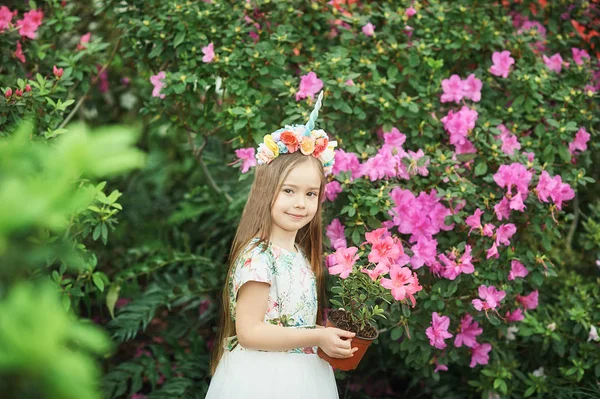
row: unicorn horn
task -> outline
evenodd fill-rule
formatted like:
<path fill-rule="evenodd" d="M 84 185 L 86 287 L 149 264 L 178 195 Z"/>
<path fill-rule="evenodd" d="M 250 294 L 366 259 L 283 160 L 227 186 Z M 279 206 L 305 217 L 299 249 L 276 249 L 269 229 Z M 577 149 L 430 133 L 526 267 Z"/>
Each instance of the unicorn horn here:
<path fill-rule="evenodd" d="M 311 131 L 314 129 L 316 120 L 318 117 L 319 111 L 322 105 L 323 93 L 323 91 L 321 91 L 315 104 L 314 108 L 311 113 L 310 116 L 309 120 L 305 126 L 306 128 L 304 134 L 304 136 L 309 136 L 311 135 Z"/>

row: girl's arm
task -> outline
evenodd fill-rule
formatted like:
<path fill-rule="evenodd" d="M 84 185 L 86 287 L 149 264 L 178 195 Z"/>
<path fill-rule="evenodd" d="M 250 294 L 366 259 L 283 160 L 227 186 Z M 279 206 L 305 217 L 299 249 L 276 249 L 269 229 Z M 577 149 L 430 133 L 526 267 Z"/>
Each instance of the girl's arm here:
<path fill-rule="evenodd" d="M 286 351 L 291 349 L 304 347 L 319 346 L 329 355 L 333 357 L 351 357 L 357 348 L 352 349 L 350 343 L 351 339 L 345 340 L 341 338 L 352 338 L 356 334 L 336 328 L 326 328 L 304 329 L 288 328 L 264 323 L 264 317 L 266 312 L 269 292 L 269 284 L 251 281 L 244 284 L 240 289 L 238 293 L 236 308 L 236 329 L 238 341 L 243 348 L 270 351 Z"/>

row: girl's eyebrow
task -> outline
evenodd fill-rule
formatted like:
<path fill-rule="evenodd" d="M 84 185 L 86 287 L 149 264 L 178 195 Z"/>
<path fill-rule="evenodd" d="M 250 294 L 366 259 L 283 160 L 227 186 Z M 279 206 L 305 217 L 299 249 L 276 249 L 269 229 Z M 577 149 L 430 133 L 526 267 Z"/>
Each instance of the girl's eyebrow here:
<path fill-rule="evenodd" d="M 286 186 L 294 188 L 298 188 L 298 186 L 293 184 L 284 183 L 283 185 Z M 317 191 L 321 188 L 319 187 L 313 187 L 308 190 L 317 190 Z"/>

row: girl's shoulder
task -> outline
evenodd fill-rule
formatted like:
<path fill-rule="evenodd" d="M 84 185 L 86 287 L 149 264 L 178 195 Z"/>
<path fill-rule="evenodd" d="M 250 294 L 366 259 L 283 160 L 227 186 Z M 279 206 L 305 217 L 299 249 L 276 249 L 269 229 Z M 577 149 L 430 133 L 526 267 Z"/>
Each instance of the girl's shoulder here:
<path fill-rule="evenodd" d="M 250 239 L 244 248 L 239 255 L 236 263 L 244 263 L 250 260 L 261 260 L 270 263 L 274 261 L 276 257 L 272 247 L 268 243 L 260 242 L 260 238 L 255 237 Z"/>

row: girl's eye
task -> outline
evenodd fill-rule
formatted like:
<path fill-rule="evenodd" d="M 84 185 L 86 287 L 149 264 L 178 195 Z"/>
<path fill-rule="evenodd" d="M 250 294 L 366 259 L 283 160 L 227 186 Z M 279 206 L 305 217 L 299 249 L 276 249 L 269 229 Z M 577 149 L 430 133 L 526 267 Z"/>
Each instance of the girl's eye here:
<path fill-rule="evenodd" d="M 312 195 L 313 196 L 318 197 L 318 193 L 313 192 L 309 192 L 308 195 Z"/>
<path fill-rule="evenodd" d="M 290 194 L 288 193 L 293 193 L 293 190 L 288 188 L 287 188 L 283 190 L 284 192 Z"/>

